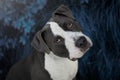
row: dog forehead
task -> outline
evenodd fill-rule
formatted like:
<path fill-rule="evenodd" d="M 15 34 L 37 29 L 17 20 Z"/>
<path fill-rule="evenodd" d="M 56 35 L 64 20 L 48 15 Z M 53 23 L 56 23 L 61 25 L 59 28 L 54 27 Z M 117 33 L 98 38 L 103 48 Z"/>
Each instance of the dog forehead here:
<path fill-rule="evenodd" d="M 55 37 L 56 35 L 65 36 L 63 34 L 66 32 L 55 22 L 49 22 L 46 24 L 50 24 L 50 28 L 52 32 L 54 35 Z"/>
<path fill-rule="evenodd" d="M 81 31 L 77 32 L 78 31 L 72 32 L 74 31 L 66 31 L 59 26 L 56 22 L 48 22 L 47 24 L 51 25 L 50 26 L 50 28 L 54 36 L 60 36 L 65 39 L 68 38 L 68 39 L 71 38 L 81 36 L 83 35 Z"/>

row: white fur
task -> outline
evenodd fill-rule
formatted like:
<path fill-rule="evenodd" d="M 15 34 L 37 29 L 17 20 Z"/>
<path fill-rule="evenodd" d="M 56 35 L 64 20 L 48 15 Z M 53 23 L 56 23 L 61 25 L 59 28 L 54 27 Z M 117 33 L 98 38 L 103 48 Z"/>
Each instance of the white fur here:
<path fill-rule="evenodd" d="M 78 66 L 78 61 L 76 60 L 77 61 L 72 61 L 67 58 L 65 58 L 59 57 L 53 54 L 53 52 L 50 52 L 50 54 L 47 54 L 46 52 L 45 57 L 45 69 L 49 72 L 52 79 L 55 80 L 72 80 L 75 76 L 77 72 Z"/>
<path fill-rule="evenodd" d="M 78 39 L 81 35 L 82 36 L 86 37 L 87 41 L 91 44 L 92 47 L 92 41 L 86 36 L 81 32 L 75 32 L 69 31 L 65 31 L 55 22 L 49 22 L 46 24 L 50 24 L 50 29 L 51 27 L 52 32 L 54 35 L 58 35 L 64 38 L 65 40 L 65 45 L 68 50 L 68 51 L 70 54 L 69 55 L 70 59 L 77 58 L 79 58 L 83 56 L 85 54 L 81 51 L 80 50 L 80 49 L 75 46 L 75 42 L 74 39 Z"/>

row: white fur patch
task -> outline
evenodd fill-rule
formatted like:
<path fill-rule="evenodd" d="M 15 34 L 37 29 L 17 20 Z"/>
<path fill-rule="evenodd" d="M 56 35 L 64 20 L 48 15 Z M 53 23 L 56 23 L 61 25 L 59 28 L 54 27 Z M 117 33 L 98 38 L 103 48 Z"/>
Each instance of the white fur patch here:
<path fill-rule="evenodd" d="M 75 46 L 75 42 L 74 39 L 78 39 L 81 35 L 82 36 L 86 37 L 87 41 L 91 44 L 92 47 L 92 41 L 85 35 L 81 32 L 75 32 L 69 31 L 65 31 L 55 22 L 49 22 L 46 24 L 50 24 L 50 29 L 51 27 L 52 32 L 54 35 L 58 35 L 64 38 L 65 40 L 65 45 L 69 53 L 69 55 L 70 59 L 77 58 L 79 58 L 83 56 L 85 54 L 81 51 L 80 50 L 80 49 Z"/>
<path fill-rule="evenodd" d="M 67 58 L 65 58 L 59 57 L 53 54 L 53 52 L 50 52 L 50 54 L 45 53 L 45 69 L 49 72 L 52 79 L 55 80 L 72 80 L 76 75 L 78 67 L 78 61 L 76 60 L 77 61 L 72 61 Z"/>

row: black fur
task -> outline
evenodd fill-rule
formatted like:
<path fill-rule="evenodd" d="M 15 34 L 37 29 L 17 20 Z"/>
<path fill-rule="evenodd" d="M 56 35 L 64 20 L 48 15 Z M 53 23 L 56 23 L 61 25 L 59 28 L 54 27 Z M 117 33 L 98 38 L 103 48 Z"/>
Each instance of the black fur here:
<path fill-rule="evenodd" d="M 30 55 L 26 58 L 20 61 L 15 65 L 13 66 L 9 72 L 7 77 L 6 80 L 52 80 L 50 77 L 50 76 L 46 70 L 44 68 L 44 59 L 45 61 L 44 57 L 44 53 L 43 52 L 39 52 L 34 49 L 32 54 Z"/>
<path fill-rule="evenodd" d="M 59 43 L 56 42 L 56 38 L 59 36 L 54 36 L 50 28 L 48 29 L 42 33 L 43 38 L 46 43 L 51 51 L 56 55 L 62 57 L 67 57 L 68 59 L 69 55 L 69 54 L 65 46 L 64 39 L 61 39 L 63 40 Z"/>

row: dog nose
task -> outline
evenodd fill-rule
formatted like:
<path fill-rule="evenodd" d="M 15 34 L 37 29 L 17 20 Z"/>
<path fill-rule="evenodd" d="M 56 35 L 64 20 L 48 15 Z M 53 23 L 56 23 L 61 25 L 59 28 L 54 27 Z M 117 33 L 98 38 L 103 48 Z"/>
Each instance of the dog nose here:
<path fill-rule="evenodd" d="M 75 43 L 75 46 L 81 48 L 85 47 L 87 45 L 87 41 L 85 37 L 84 36 L 80 36 L 82 37 L 79 37 Z"/>

